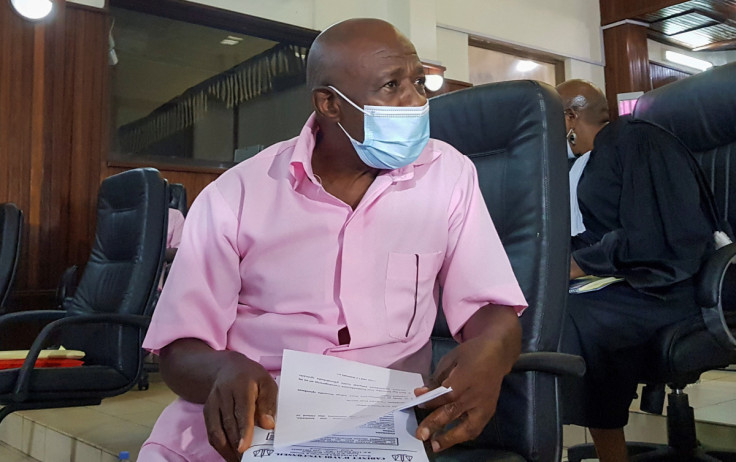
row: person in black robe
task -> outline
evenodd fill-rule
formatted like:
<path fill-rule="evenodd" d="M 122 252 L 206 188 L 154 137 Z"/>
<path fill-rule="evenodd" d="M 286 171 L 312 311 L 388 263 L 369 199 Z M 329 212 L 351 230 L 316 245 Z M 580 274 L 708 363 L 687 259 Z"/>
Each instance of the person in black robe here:
<path fill-rule="evenodd" d="M 623 429 L 628 420 L 628 407 L 635 396 L 639 372 L 648 366 L 644 361 L 647 342 L 662 328 L 700 314 L 695 299 L 693 279 L 706 257 L 714 250 L 713 236 L 716 224 L 698 165 L 686 147 L 670 133 L 650 123 L 625 117 L 608 124 L 606 99 L 601 91 L 588 82 L 576 80 L 560 84 L 557 89 L 563 101 L 569 143 L 575 155 L 593 149 L 577 185 L 578 203 L 585 231 L 572 237 L 570 279 L 586 275 L 618 277 L 624 279 L 597 291 L 568 295 L 563 351 L 583 355 L 588 369 L 582 380 L 565 380 L 562 391 L 564 422 L 589 427 L 600 461 L 628 461 Z"/>

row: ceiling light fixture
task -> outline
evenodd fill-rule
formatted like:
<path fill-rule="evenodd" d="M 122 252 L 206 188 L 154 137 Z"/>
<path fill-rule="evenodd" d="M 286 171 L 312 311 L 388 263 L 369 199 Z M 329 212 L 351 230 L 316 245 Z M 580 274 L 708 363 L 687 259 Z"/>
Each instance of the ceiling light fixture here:
<path fill-rule="evenodd" d="M 672 51 L 666 49 L 665 54 L 665 59 L 672 62 L 686 66 L 703 71 L 704 71 L 714 66 L 711 62 Z"/>
<path fill-rule="evenodd" d="M 526 72 L 530 71 L 534 69 L 538 66 L 538 64 L 530 60 L 522 60 L 517 63 L 516 68 L 517 72 Z"/>
<path fill-rule="evenodd" d="M 43 19 L 49 15 L 53 8 L 53 4 L 51 0 L 10 0 L 10 2 L 15 11 L 27 19 L 36 21 Z"/>
<path fill-rule="evenodd" d="M 227 37 L 220 42 L 220 44 L 233 46 L 239 44 L 243 39 L 243 38 L 235 36 L 228 35 Z"/>
<path fill-rule="evenodd" d="M 437 74 L 431 74 L 425 76 L 425 88 L 430 91 L 438 91 L 442 86 L 444 82 L 444 76 Z"/>

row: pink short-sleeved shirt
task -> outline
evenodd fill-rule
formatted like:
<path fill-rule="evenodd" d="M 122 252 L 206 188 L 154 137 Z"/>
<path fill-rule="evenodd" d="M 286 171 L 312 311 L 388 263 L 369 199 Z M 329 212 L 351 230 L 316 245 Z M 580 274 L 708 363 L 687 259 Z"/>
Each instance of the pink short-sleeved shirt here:
<path fill-rule="evenodd" d="M 526 304 L 480 193 L 473 163 L 446 143 L 432 139 L 414 164 L 378 175 L 355 210 L 325 191 L 312 173 L 311 158 L 318 128 L 313 114 L 297 138 L 274 145 L 224 173 L 198 196 L 188 215 L 177 255 L 152 320 L 143 346 L 155 352 L 179 338 L 199 338 L 217 350 L 235 350 L 260 363 L 269 371 L 278 373 L 284 348 L 336 356 L 387 367 L 419 351 L 429 340 L 438 308 L 439 286 L 443 286 L 442 301 L 449 328 L 455 336 L 474 312 L 489 303 L 513 306 L 520 312 Z M 216 454 L 207 441 L 201 406 L 178 399 L 160 417 L 147 444 L 164 446 L 189 460 L 215 460 Z M 345 326 L 350 332 L 350 344 L 340 345 L 337 332 Z"/>

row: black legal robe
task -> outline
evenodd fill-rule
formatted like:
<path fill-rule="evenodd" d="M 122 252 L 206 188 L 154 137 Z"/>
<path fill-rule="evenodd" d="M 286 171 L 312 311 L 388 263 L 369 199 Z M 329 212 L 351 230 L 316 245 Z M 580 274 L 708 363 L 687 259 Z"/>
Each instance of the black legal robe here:
<path fill-rule="evenodd" d="M 668 287 L 690 279 L 699 269 L 706 256 L 713 250 L 713 236 L 716 226 L 710 195 L 696 160 L 681 142 L 663 129 L 647 122 L 623 117 L 601 129 L 595 139 L 593 151 L 578 185 L 578 199 L 586 231 L 572 239 L 573 257 L 583 271 L 590 275 L 623 277 L 634 288 L 646 293 L 665 294 Z"/>

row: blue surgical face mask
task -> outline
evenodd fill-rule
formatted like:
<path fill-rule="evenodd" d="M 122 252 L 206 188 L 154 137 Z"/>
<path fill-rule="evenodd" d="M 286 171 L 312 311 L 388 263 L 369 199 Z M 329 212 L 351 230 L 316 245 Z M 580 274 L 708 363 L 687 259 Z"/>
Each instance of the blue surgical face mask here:
<path fill-rule="evenodd" d="M 368 166 L 379 169 L 396 169 L 409 165 L 417 159 L 428 142 L 429 138 L 429 103 L 419 107 L 367 106 L 361 108 L 334 87 L 328 86 L 346 101 L 364 114 L 364 139 L 362 143 L 351 137 L 341 124 L 337 123 L 348 137 L 361 160 Z"/>

